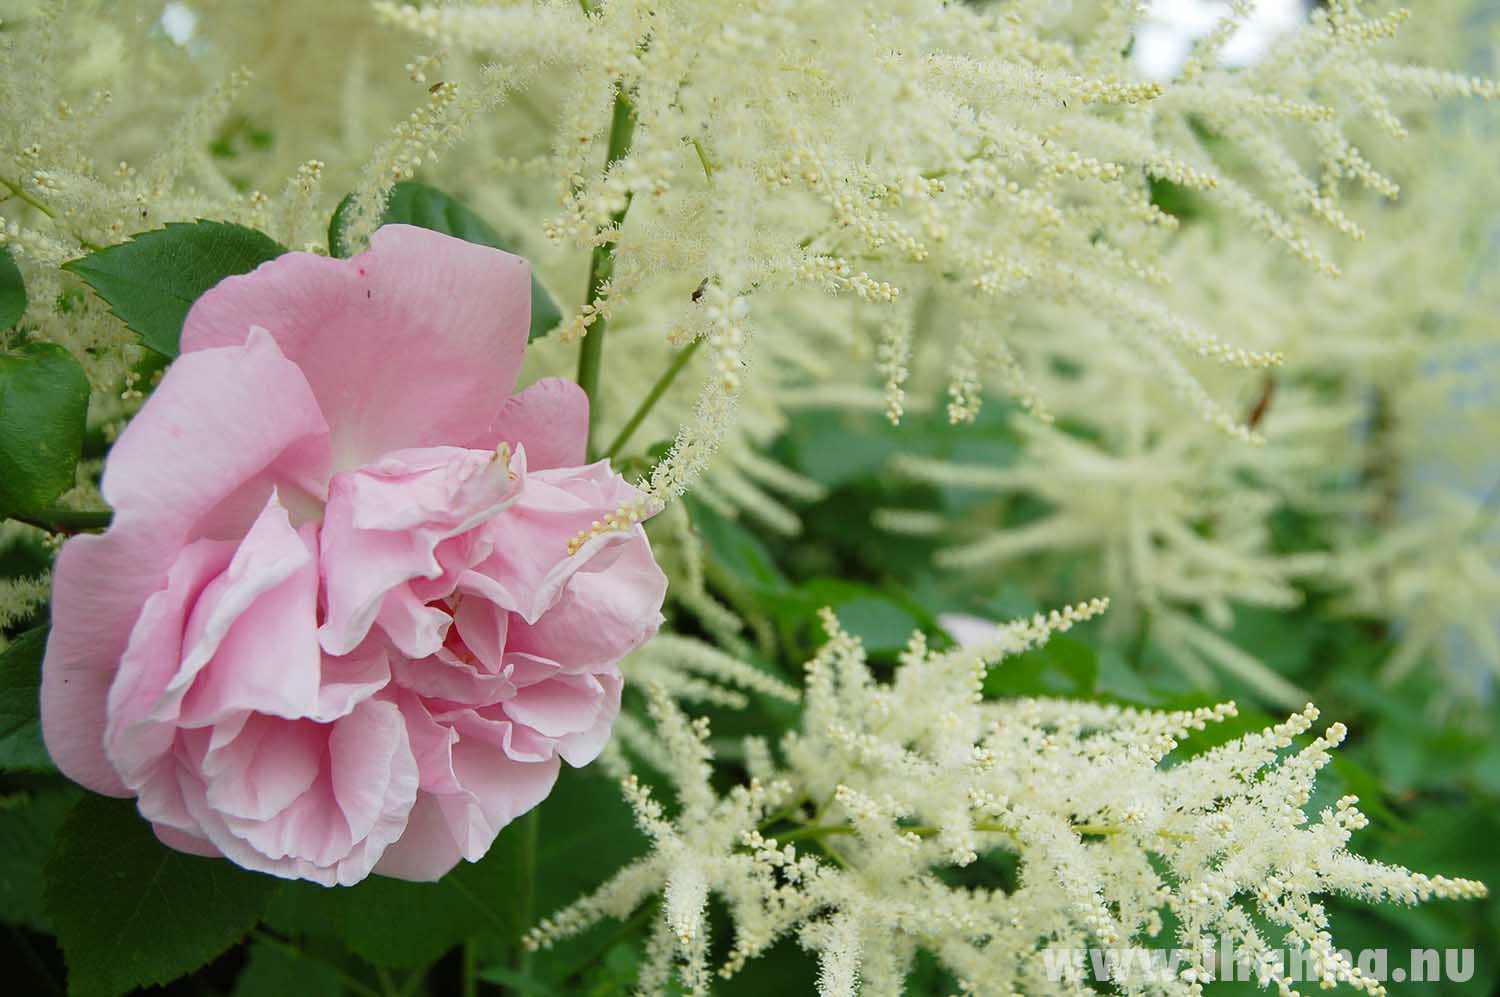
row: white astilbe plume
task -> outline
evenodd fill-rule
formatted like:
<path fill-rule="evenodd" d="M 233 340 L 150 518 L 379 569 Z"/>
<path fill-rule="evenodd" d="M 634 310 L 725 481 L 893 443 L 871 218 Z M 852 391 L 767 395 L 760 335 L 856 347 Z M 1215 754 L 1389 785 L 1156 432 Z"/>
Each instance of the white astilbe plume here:
<path fill-rule="evenodd" d="M 1296 581 L 1325 563 L 1315 551 L 1288 556 L 1273 550 L 1269 517 L 1283 502 L 1319 494 L 1334 474 L 1328 454 L 1346 450 L 1358 410 L 1311 399 L 1294 387 L 1280 387 L 1266 419 L 1280 434 L 1276 447 L 1227 446 L 1211 425 L 1184 419 L 1127 364 L 1116 364 L 1108 354 L 1052 350 L 1040 366 L 1069 371 L 1040 381 L 1066 425 L 1050 425 L 1020 411 L 1009 422 L 1021 443 L 1012 462 L 999 467 L 902 453 L 891 461 L 891 470 L 908 479 L 1031 502 L 1040 510 L 1034 518 L 997 528 L 989 505 L 969 523 L 959 517 L 942 525 L 948 537 L 934 556 L 938 567 L 980 578 L 1018 575 L 1017 566 L 1039 558 L 1070 559 L 1085 572 L 1084 583 L 1109 593 L 1117 601 L 1116 630 L 1139 626 L 1142 614 L 1150 614 L 1154 636 L 1188 677 L 1203 688 L 1217 688 L 1214 672 L 1225 671 L 1250 684 L 1264 699 L 1290 709 L 1306 701 L 1306 693 L 1230 644 L 1216 631 L 1231 624 L 1237 604 L 1283 610 L 1301 601 Z M 932 524 L 898 510 L 880 510 L 875 524 L 893 532 L 928 532 Z"/>
<path fill-rule="evenodd" d="M 703 641 L 663 632 L 627 658 L 623 668 L 630 681 L 659 687 L 681 702 L 695 702 L 741 709 L 748 704 L 747 692 L 755 692 L 788 702 L 799 702 L 799 691 L 768 672 L 726 653 Z"/>
<path fill-rule="evenodd" d="M 890 682 L 878 682 L 865 663 L 862 646 L 824 612 L 829 640 L 808 664 L 803 723 L 782 740 L 779 763 L 762 744 L 750 745 L 752 779 L 722 795 L 712 788 L 707 722 L 688 719 L 660 688 L 651 693 L 656 765 L 670 782 L 677 801 L 672 813 L 632 774 L 624 790 L 653 849 L 589 895 L 543 921 L 526 936 L 529 947 L 545 947 L 606 917 L 622 918 L 657 893 L 664 898 L 641 976 L 640 993 L 660 993 L 674 973 L 690 993 L 708 993 L 713 973 L 728 977 L 779 940 L 791 937 L 818 954 L 822 995 L 899 995 L 918 949 L 932 953 L 969 994 L 1091 994 L 1080 970 L 1055 975 L 1076 949 L 1144 944 L 1164 932 L 1164 914 L 1176 925 L 1168 942 L 1200 959 L 1179 975 L 1129 982 L 1129 993 L 1197 995 L 1210 976 L 1203 943 L 1222 936 L 1251 958 L 1284 944 L 1308 949 L 1328 985 L 1344 981 L 1374 995 L 1384 990 L 1338 954 L 1320 896 L 1335 894 L 1395 904 L 1486 895 L 1481 883 L 1420 874 L 1360 859 L 1345 848 L 1352 833 L 1367 823 L 1350 796 L 1314 815 L 1305 812 L 1315 777 L 1346 733 L 1339 723 L 1309 738 L 1319 713 L 1310 704 L 1282 723 L 1185 759 L 1172 755 L 1184 738 L 1236 713 L 1233 703 L 1190 711 L 1156 712 L 1053 700 L 986 701 L 979 695 L 987 660 L 998 661 L 1103 610 L 1097 602 L 998 629 L 988 646 L 935 653 L 915 634 Z M 1015 856 L 1015 888 L 948 885 L 940 871 L 973 865 L 989 852 Z M 724 903 L 734 927 L 726 956 L 712 967 L 705 906 L 710 895 Z M 1265 983 L 1295 995 L 1294 983 L 1268 967 Z"/>
<path fill-rule="evenodd" d="M 1014 339 L 1035 336 L 1004 317 L 1027 300 L 1059 301 L 1106 320 L 1116 347 L 1147 353 L 1165 382 L 1221 429 L 1249 435 L 1182 363 L 1186 357 L 1253 369 L 1279 363 L 1279 353 L 1234 347 L 1165 306 L 1152 287 L 1167 279 L 1159 260 L 1177 220 L 1152 204 L 1149 181 L 1166 181 L 1202 192 L 1318 270 L 1333 272 L 1325 237 L 1363 235 L 1339 203 L 1341 181 L 1394 192 L 1346 135 L 1346 125 L 1368 121 L 1387 132 L 1399 130 L 1395 101 L 1449 94 L 1494 95 L 1491 83 L 1385 62 L 1380 50 L 1404 16 L 1366 16 L 1356 2 L 1338 2 L 1255 67 L 1221 67 L 1214 42 L 1202 45 L 1182 77 L 1164 84 L 1135 82 L 1126 49 L 1139 14 L 1131 4 L 1086 5 L 1063 18 L 1042 0 L 984 5 L 895 0 L 857 4 L 826 0 L 761 0 L 735 4 L 676 0 L 553 1 L 499 6 L 374 4 L 381 18 L 431 42 L 482 55 L 513 79 L 538 79 L 539 96 L 558 105 L 549 166 L 562 209 L 545 227 L 557 244 L 583 250 L 614 246 L 610 276 L 564 324 L 561 340 L 580 338 L 600 321 L 630 324 L 630 303 L 649 297 L 650 331 L 680 344 L 702 338 L 709 354 L 698 402 L 651 481 L 654 494 L 666 499 L 693 483 L 723 439 L 756 362 L 777 362 L 756 344 L 779 340 L 775 308 L 787 292 L 817 290 L 883 307 L 929 288 L 992 317 L 952 348 L 961 368 L 992 366 L 1005 386 L 1042 413 L 1046 399 L 1032 393 Z M 886 383 L 884 408 L 898 417 L 909 338 L 898 330 L 886 333 L 874 359 Z M 959 369 L 956 418 L 966 418 L 978 399 Z M 534 69 L 545 62 L 568 86 L 553 94 Z M 374 205 L 385 181 L 371 173 L 359 196 Z M 1222 164 L 1206 133 L 1237 150 Z"/>

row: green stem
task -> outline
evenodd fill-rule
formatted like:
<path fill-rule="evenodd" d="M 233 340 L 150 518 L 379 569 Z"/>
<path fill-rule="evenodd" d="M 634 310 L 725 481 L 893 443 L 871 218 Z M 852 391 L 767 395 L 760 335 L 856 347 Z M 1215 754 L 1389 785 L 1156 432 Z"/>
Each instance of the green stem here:
<path fill-rule="evenodd" d="M 617 455 L 694 354 L 702 340 L 696 339 L 678 352 L 669 366 L 660 376 L 623 427 L 619 431 L 601 456 L 607 459 Z"/>
<path fill-rule="evenodd" d="M 602 316 L 595 315 L 580 347 L 577 382 L 587 395 L 589 402 L 589 452 L 591 460 L 594 455 L 594 432 L 597 425 L 600 405 L 598 387 L 606 322 Z M 617 90 L 607 148 L 606 169 L 629 153 L 635 125 L 634 109 L 623 90 Z M 602 289 L 612 277 L 615 245 L 613 240 L 595 246 L 591 259 L 585 302 L 586 307 L 597 303 Z M 611 223 L 616 229 L 622 223 L 631 202 L 628 194 L 625 205 L 611 216 Z"/>
<path fill-rule="evenodd" d="M 477 986 L 476 965 L 477 957 L 473 940 L 466 940 L 463 944 L 461 950 L 461 997 L 477 997 Z"/>
<path fill-rule="evenodd" d="M 1146 650 L 1149 642 L 1152 619 L 1150 609 L 1143 608 L 1140 612 L 1139 620 L 1136 632 L 1130 646 L 1129 659 L 1134 670 L 1138 672 L 1142 669 Z"/>
<path fill-rule="evenodd" d="M 56 219 L 55 213 L 46 205 L 27 192 L 21 185 L 0 176 L 0 183 L 9 189 L 13 195 L 40 212 L 50 219 Z"/>
<path fill-rule="evenodd" d="M 519 820 L 521 833 L 520 848 L 520 879 L 518 922 L 524 930 L 536 922 L 535 904 L 538 846 L 540 826 L 540 812 L 538 808 L 534 808 Z M 528 977 L 532 972 L 533 954 L 525 945 L 518 945 L 517 970 Z"/>
<path fill-rule="evenodd" d="M 700 141 L 696 138 L 691 138 L 690 141 L 697 155 L 707 180 L 712 181 L 714 170 L 714 165 L 707 155 L 705 150 Z"/>
<path fill-rule="evenodd" d="M 373 966 L 374 972 L 380 985 L 380 993 L 386 997 L 399 997 L 399 992 L 389 972 L 381 966 Z"/>
<path fill-rule="evenodd" d="M 108 511 L 85 511 L 48 507 L 29 515 L 12 514 L 10 518 L 46 531 L 50 533 L 71 534 L 82 532 L 108 529 L 113 514 Z"/>
<path fill-rule="evenodd" d="M 48 218 L 55 221 L 57 217 L 53 210 L 30 194 L 20 185 L 0 176 L 0 185 L 4 185 L 9 190 L 11 194 L 40 212 Z M 83 248 L 96 253 L 101 247 L 81 237 L 74 233 L 74 237 Z"/>

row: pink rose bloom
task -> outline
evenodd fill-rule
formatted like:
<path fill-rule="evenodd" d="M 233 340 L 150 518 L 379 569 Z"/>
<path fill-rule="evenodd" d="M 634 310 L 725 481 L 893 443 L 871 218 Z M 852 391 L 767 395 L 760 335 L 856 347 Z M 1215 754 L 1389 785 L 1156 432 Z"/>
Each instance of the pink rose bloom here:
<path fill-rule="evenodd" d="M 584 464 L 588 400 L 573 382 L 545 379 L 512 396 L 529 327 L 529 266 L 520 258 L 414 227 L 385 226 L 364 254 L 346 261 L 293 252 L 220 284 L 195 303 L 182 330 L 182 353 L 110 452 L 101 487 L 115 514 L 108 533 L 70 539 L 58 559 L 41 699 L 45 744 L 63 772 L 98 793 L 132 797 L 165 844 L 287 878 L 348 885 L 372 873 L 427 881 L 485 853 L 503 826 L 547 797 L 563 761 L 581 767 L 602 751 L 621 700 L 620 658 L 656 632 L 666 583 L 638 523 L 643 498 L 603 462 Z"/>

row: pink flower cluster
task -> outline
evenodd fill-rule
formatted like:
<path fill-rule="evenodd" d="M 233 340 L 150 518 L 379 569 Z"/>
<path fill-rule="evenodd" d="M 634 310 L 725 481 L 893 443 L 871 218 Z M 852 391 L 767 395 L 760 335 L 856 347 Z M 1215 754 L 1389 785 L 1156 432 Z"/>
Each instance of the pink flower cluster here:
<path fill-rule="evenodd" d="M 620 658 L 656 632 L 666 583 L 637 521 L 642 497 L 604 462 L 586 464 L 587 398 L 571 381 L 543 380 L 512 396 L 529 329 L 529 266 L 520 258 L 405 225 L 377 231 L 369 251 L 346 262 L 294 252 L 220 284 L 194 304 L 183 330 L 181 355 L 111 450 L 101 488 L 115 515 L 108 533 L 70 539 L 58 559 L 42 693 L 43 734 L 52 757 L 68 776 L 101 793 L 132 797 L 166 844 L 288 878 L 349 885 L 372 873 L 427 881 L 485 853 L 503 826 L 547 797 L 563 761 L 581 767 L 602 751 L 621 700 Z"/>

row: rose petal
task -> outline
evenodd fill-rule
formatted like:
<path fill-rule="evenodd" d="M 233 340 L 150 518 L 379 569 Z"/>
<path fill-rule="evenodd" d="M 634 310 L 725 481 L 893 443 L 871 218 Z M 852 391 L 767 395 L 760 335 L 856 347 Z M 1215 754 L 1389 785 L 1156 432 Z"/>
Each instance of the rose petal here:
<path fill-rule="evenodd" d="M 571 575 L 555 604 L 533 623 L 515 619 L 510 627 L 509 650 L 529 653 L 556 661 L 568 672 L 595 671 L 612 664 L 650 638 L 664 620 L 659 611 L 666 589 L 666 579 L 653 558 L 643 529 L 637 527 L 631 539 L 611 549 L 608 556 L 589 561 Z"/>
<path fill-rule="evenodd" d="M 228 568 L 204 589 L 186 623 L 182 664 L 152 716 L 159 720 L 174 719 L 183 726 L 207 726 L 239 713 L 256 712 L 292 719 L 318 713 L 322 655 L 317 640 L 317 559 L 315 527 L 310 523 L 299 532 L 291 527 L 287 513 L 274 494 L 259 518 L 239 546 Z"/>
<path fill-rule="evenodd" d="M 251 715 L 228 743 L 209 749 L 200 768 L 206 783 L 206 801 L 212 808 L 225 815 L 254 820 L 267 820 L 277 815 L 308 790 L 318 776 L 328 741 L 328 731 L 309 721 L 287 721 L 262 715 Z"/>
<path fill-rule="evenodd" d="M 101 487 L 115 514 L 113 527 L 104 535 L 75 537 L 65 544 L 54 571 L 52 622 L 44 663 L 41 700 L 43 730 L 49 753 L 65 774 L 89 788 L 116 796 L 128 793 L 104 755 L 103 741 L 108 691 L 132 629 L 147 598 L 167 583 L 167 569 L 185 543 L 199 536 L 240 536 L 273 487 L 321 490 L 327 455 L 327 427 L 304 378 L 265 334 L 255 334 L 239 346 L 180 357 L 114 445 Z M 239 510 L 246 495 L 257 504 L 246 519 Z"/>
<path fill-rule="evenodd" d="M 180 667 L 183 652 L 182 639 L 188 614 L 209 582 L 220 575 L 230 565 L 236 545 L 232 542 L 204 539 L 185 546 L 168 571 L 166 586 L 149 596 L 133 629 L 108 696 L 105 744 L 108 757 L 128 786 L 137 789 L 157 760 L 171 749 L 177 731 L 174 723 L 148 719 Z"/>
<path fill-rule="evenodd" d="M 562 736 L 558 739 L 557 748 L 559 755 L 573 767 L 583 767 L 596 759 L 609 741 L 613 725 L 620 709 L 623 680 L 621 673 L 615 668 L 595 675 L 604 688 L 604 700 L 592 726 L 588 729 Z"/>
<path fill-rule="evenodd" d="M 517 761 L 481 741 L 462 738 L 453 748 L 454 770 L 466 793 L 438 798 L 451 834 L 466 859 L 477 862 L 486 853 L 499 833 L 510 821 L 532 809 L 548 796 L 556 780 L 560 765 L 556 756 L 537 762 Z"/>
<path fill-rule="evenodd" d="M 336 467 L 355 468 L 391 450 L 442 445 L 490 447 L 490 428 L 519 371 L 530 323 L 530 267 L 519 257 L 416 227 L 389 224 L 375 232 L 368 251 L 346 261 L 303 253 L 288 253 L 244 275 L 227 279 L 201 297 L 188 314 L 182 334 L 183 353 L 243 342 L 253 324 L 269 329 L 287 355 L 304 371 L 332 427 Z"/>
<path fill-rule="evenodd" d="M 607 461 L 583 467 L 528 472 L 522 493 L 512 505 L 481 528 L 492 552 L 458 580 L 459 591 L 473 591 L 533 623 L 556 602 L 572 574 L 587 565 L 594 555 L 633 534 L 626 532 L 604 532 L 575 553 L 569 554 L 569 542 L 628 503 L 638 501 L 641 494 L 609 469 Z"/>
<path fill-rule="evenodd" d="M 544 378 L 507 399 L 494 423 L 494 433 L 497 440 L 525 447 L 530 471 L 585 465 L 589 412 L 588 396 L 577 383 L 561 378 Z"/>
<path fill-rule="evenodd" d="M 286 878 L 304 878 L 327 885 L 349 885 L 366 877 L 387 847 L 401 835 L 415 800 L 419 776 L 398 708 L 392 703 L 374 699 L 362 701 L 351 714 L 331 726 L 318 775 L 309 788 L 274 818 L 259 822 L 225 815 L 209 805 L 202 781 L 190 770 L 179 771 L 187 806 L 209 840 L 237 865 Z"/>
<path fill-rule="evenodd" d="M 519 690 L 503 704 L 507 716 L 545 736 L 556 738 L 590 729 L 600 716 L 605 701 L 605 688 L 592 674 L 560 675 L 549 681 L 538 683 Z"/>
<path fill-rule="evenodd" d="M 434 882 L 440 879 L 464 858 L 449 828 L 449 822 L 437 798 L 423 791 L 412 809 L 403 835 L 384 852 L 373 871 L 380 875 L 416 882 Z"/>
<path fill-rule="evenodd" d="M 321 536 L 327 616 L 319 634 L 324 648 L 333 654 L 346 654 L 363 641 L 380 614 L 383 629 L 409 657 L 423 657 L 440 647 L 451 617 L 410 593 L 394 593 L 399 586 L 418 578 L 437 578 L 446 572 L 436 550 L 444 540 L 470 530 L 514 502 L 524 487 L 525 455 L 517 452 L 507 466 L 490 452 L 444 447 L 389 455 L 376 465 L 334 476 Z"/>

